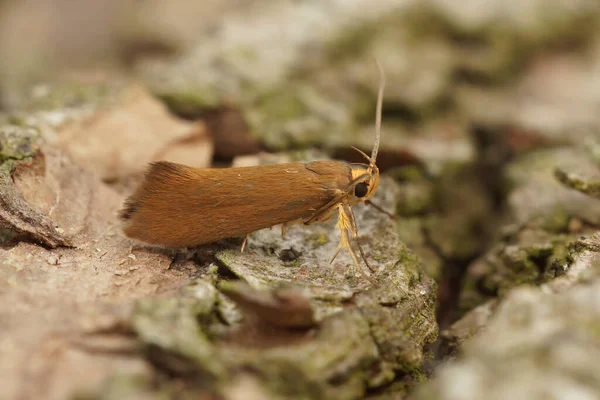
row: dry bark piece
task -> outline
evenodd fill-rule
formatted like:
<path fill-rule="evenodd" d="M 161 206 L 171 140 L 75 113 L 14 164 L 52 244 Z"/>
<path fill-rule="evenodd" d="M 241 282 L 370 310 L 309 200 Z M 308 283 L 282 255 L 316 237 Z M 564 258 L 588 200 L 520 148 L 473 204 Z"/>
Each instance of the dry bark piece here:
<path fill-rule="evenodd" d="M 152 157 L 151 161 L 165 160 L 199 168 L 210 166 L 213 155 L 213 146 L 210 138 L 205 132 L 205 125 L 199 122 L 193 125 L 191 132 L 187 135 L 173 140 L 165 144 L 163 148 Z"/>
<path fill-rule="evenodd" d="M 229 282 L 221 282 L 218 288 L 222 292 L 246 312 L 257 317 L 259 323 L 263 323 L 282 328 L 309 328 L 315 326 L 314 314 L 309 299 L 305 297 L 300 289 L 288 288 L 284 288 L 276 289 L 270 292 L 257 290 L 246 284 L 240 281 L 233 281 Z"/>
<path fill-rule="evenodd" d="M 97 175 L 78 166 L 58 148 L 45 145 L 39 147 L 27 144 L 27 128 L 15 128 L 15 134 L 2 141 L 3 162 L 0 166 L 0 218 L 23 237 L 42 243 L 46 248 L 22 242 L 12 247 L 0 249 L 0 317 L 3 333 L 3 344 L 0 348 L 0 373 L 8 384 L 0 386 L 0 398 L 37 398 L 42 391 L 52 398 L 70 398 L 75 390 L 88 389 L 100 384 L 104 377 L 116 371 L 148 373 L 140 358 L 115 356 L 114 349 L 88 348 L 73 340 L 82 333 L 100 329 L 128 319 L 131 304 L 135 299 L 156 294 L 189 281 L 189 275 L 198 269 L 184 266 L 169 269 L 171 258 L 159 253 L 133 251 L 120 232 L 116 217 L 123 198 L 102 182 Z M 9 126 L 4 125 L 1 132 L 5 134 Z M 30 385 L 22 382 L 36 382 Z"/>
<path fill-rule="evenodd" d="M 237 156 L 257 153 L 264 149 L 259 140 L 253 136 L 243 118 L 242 113 L 238 110 L 228 108 L 224 108 L 213 112 L 210 112 L 203 116 L 203 120 L 206 124 L 211 137 L 214 141 L 215 150 L 214 151 L 216 157 L 226 159 L 231 159 Z"/>
<path fill-rule="evenodd" d="M 29 204 L 24 200 L 21 194 L 13 183 L 9 172 L 3 170 L 0 174 L 0 218 L 1 224 L 18 237 L 36 242 L 50 248 L 61 246 L 69 247 L 73 245 L 72 241 L 55 226 L 52 220 L 45 215 L 31 208 Z"/>
<path fill-rule="evenodd" d="M 73 243 L 68 234 L 53 221 L 47 213 L 28 202 L 27 193 L 23 192 L 20 178 L 22 171 L 29 170 L 32 175 L 44 177 L 46 173 L 46 158 L 37 145 L 38 136 L 36 131 L 7 125 L 2 127 L 0 133 L 0 142 L 1 158 L 3 162 L 0 166 L 0 223 L 18 237 L 25 238 L 51 248 L 59 246 L 72 246 Z M 41 201 L 53 194 L 47 192 L 38 194 Z"/>
<path fill-rule="evenodd" d="M 73 158 L 79 164 L 98 173 L 104 180 L 114 180 L 141 173 L 145 168 L 148 162 L 155 161 L 159 158 L 182 163 L 197 167 L 207 167 L 212 159 L 213 145 L 204 125 L 181 120 L 170 114 L 164 105 L 155 98 L 142 86 L 130 84 L 115 100 L 110 106 L 97 109 L 91 116 L 64 124 L 58 130 L 61 145 Z"/>

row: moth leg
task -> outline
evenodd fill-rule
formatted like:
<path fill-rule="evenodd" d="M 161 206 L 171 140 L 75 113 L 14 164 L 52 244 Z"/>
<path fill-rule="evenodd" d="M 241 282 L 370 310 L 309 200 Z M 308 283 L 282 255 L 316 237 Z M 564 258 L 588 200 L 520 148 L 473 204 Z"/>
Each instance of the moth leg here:
<path fill-rule="evenodd" d="M 356 254 L 352 248 L 350 242 L 348 232 L 352 232 L 352 217 L 350 217 L 345 209 L 344 205 L 339 204 L 338 208 L 339 214 L 338 219 L 337 226 L 340 230 L 340 242 L 337 250 L 330 262 L 331 264 L 337 256 L 338 256 L 342 249 L 346 248 L 349 252 L 354 263 L 356 267 L 363 277 L 372 283 L 373 283 L 372 279 L 366 274 L 358 261 Z"/>
<path fill-rule="evenodd" d="M 351 231 L 356 244 L 359 250 L 361 257 L 368 268 L 371 272 L 375 273 L 375 271 L 368 262 L 361 245 L 358 239 L 358 232 L 355 220 L 354 214 L 350 206 L 344 204 L 344 209 L 350 221 L 351 225 Z"/>
<path fill-rule="evenodd" d="M 297 224 L 305 222 L 302 220 L 304 219 L 296 219 L 298 220 L 294 220 L 286 222 L 281 224 L 281 231 L 282 237 L 285 237 L 287 232 L 288 228 Z"/>
<path fill-rule="evenodd" d="M 305 225 L 309 225 L 326 221 L 330 219 L 336 214 L 337 209 L 338 208 L 333 206 L 328 209 L 323 210 L 313 215 L 311 218 L 304 222 Z"/>
<path fill-rule="evenodd" d="M 392 219 L 392 220 L 396 220 L 397 218 L 396 216 L 389 212 L 384 209 L 380 206 L 370 200 L 368 200 L 364 202 L 377 210 L 378 211 L 386 215 Z"/>
<path fill-rule="evenodd" d="M 247 243 L 247 241 L 249 234 L 246 234 L 244 238 L 242 243 L 241 250 L 240 252 L 243 253 Z"/>
<path fill-rule="evenodd" d="M 342 214 L 343 212 L 341 208 L 338 208 L 339 214 L 338 220 L 336 226 L 340 231 L 340 241 L 336 251 L 329 263 L 332 264 L 336 257 L 338 256 L 342 249 L 350 247 L 348 237 L 347 230 L 344 225 L 344 222 L 342 218 Z"/>
<path fill-rule="evenodd" d="M 314 223 L 323 221 L 329 219 L 334 214 L 337 207 L 336 206 L 341 202 L 343 198 L 346 194 L 344 194 L 335 198 L 317 210 L 315 212 L 309 219 L 304 222 L 307 225 Z M 326 218 L 322 218 L 326 215 L 329 216 Z"/>

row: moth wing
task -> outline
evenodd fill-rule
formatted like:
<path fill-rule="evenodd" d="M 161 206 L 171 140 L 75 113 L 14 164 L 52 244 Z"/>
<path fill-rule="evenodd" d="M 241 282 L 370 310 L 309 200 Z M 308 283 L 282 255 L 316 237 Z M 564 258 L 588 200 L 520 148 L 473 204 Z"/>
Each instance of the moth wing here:
<path fill-rule="evenodd" d="M 139 241 L 166 247 L 190 247 L 232 237 L 244 235 L 274 225 L 309 218 L 314 212 L 346 191 L 351 179 L 351 169 L 346 163 L 337 161 L 318 161 L 310 163 L 291 163 L 252 167 L 213 169 L 199 169 L 168 162 L 160 162 L 152 164 L 139 188 L 126 202 L 120 216 L 125 222 L 124 232 L 128 236 Z"/>

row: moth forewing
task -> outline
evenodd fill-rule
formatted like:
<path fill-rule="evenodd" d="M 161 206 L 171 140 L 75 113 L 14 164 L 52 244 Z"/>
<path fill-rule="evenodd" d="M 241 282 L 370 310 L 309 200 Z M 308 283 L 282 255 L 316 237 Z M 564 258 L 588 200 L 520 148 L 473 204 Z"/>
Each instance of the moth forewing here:
<path fill-rule="evenodd" d="M 151 166 L 138 190 L 125 202 L 125 206 L 120 215 L 125 224 L 124 231 L 126 235 L 138 241 L 158 246 L 178 248 L 192 247 L 232 237 L 241 236 L 271 226 L 309 219 L 315 212 L 345 192 L 352 179 L 351 168 L 347 163 L 336 161 L 318 161 L 309 163 L 291 163 L 249 167 L 214 169 L 199 169 L 168 162 L 158 162 Z"/>

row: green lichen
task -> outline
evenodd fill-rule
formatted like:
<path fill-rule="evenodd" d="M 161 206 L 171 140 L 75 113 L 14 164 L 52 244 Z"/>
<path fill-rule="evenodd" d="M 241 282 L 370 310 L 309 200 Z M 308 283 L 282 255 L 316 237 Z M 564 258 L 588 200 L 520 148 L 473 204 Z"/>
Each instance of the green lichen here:
<path fill-rule="evenodd" d="M 32 127 L 24 127 L 8 124 L 0 126 L 0 187 L 6 187 L 12 184 L 12 174 L 19 163 L 30 160 L 35 155 L 38 150 L 38 141 L 40 137 L 39 131 Z M 9 242 L 19 235 L 8 227 L 0 227 L 0 244 Z M 6 192 L 2 196 L 9 196 Z"/>
<path fill-rule="evenodd" d="M 278 87 L 276 91 L 261 93 L 243 112 L 245 119 L 254 135 L 258 137 L 270 148 L 275 150 L 302 149 L 325 144 L 341 137 L 348 139 L 355 134 L 351 122 L 350 112 L 334 98 L 307 81 L 289 82 L 289 87 L 285 88 Z M 347 98 L 344 103 L 349 103 Z"/>
<path fill-rule="evenodd" d="M 315 249 L 324 245 L 328 243 L 329 241 L 328 236 L 323 232 L 317 232 L 308 236 L 308 241 L 312 244 L 312 248 Z"/>
<path fill-rule="evenodd" d="M 4 163 L 10 160 L 18 161 L 33 157 L 38 149 L 37 142 L 40 137 L 39 130 L 33 127 L 24 127 L 13 125 L 2 125 L 0 128 L 0 164 Z"/>
<path fill-rule="evenodd" d="M 570 219 L 570 215 L 564 207 L 558 206 L 554 208 L 553 212 L 546 214 L 543 217 L 542 215 L 540 224 L 541 228 L 548 232 L 555 233 L 560 233 L 567 232 Z"/>
<path fill-rule="evenodd" d="M 570 242 L 564 242 L 560 241 L 554 243 L 552 253 L 547 260 L 547 266 L 543 274 L 542 279 L 544 281 L 548 281 L 554 278 L 564 275 L 571 264 L 573 263 L 574 259 L 573 255 L 569 249 Z"/>
<path fill-rule="evenodd" d="M 193 89 L 188 90 L 168 91 L 155 91 L 156 96 L 166 103 L 167 106 L 176 114 L 185 117 L 192 118 L 200 116 L 210 110 L 218 108 L 221 104 L 221 100 L 216 93 L 208 89 L 204 90 L 194 86 Z"/>
<path fill-rule="evenodd" d="M 532 57 L 542 49 L 551 49 L 565 46 L 565 44 L 584 46 L 589 43 L 597 27 L 599 16 L 598 10 L 594 8 L 573 11 L 571 7 L 567 13 L 564 5 L 557 7 L 540 7 L 535 12 L 537 17 L 524 23 L 515 15 L 510 12 L 502 18 L 487 19 L 485 14 L 470 10 L 464 12 L 475 14 L 471 18 L 481 18 L 478 23 L 465 24 L 463 19 L 455 17 L 434 6 L 415 7 L 406 15 L 406 27 L 413 42 L 418 45 L 431 38 L 441 38 L 453 45 L 460 45 L 464 52 L 458 67 L 463 73 L 489 84 L 497 84 L 511 80 L 527 66 Z M 477 57 L 476 54 L 486 54 L 486 57 Z"/>
<path fill-rule="evenodd" d="M 365 390 L 369 368 L 377 359 L 377 349 L 370 338 L 369 327 L 356 310 L 348 310 L 327 318 L 319 329 L 315 340 L 307 341 L 293 345 L 263 349 L 258 349 L 235 347 L 223 347 L 223 357 L 238 368 L 250 368 L 256 372 L 259 378 L 270 391 L 284 398 L 305 399 L 319 399 L 338 398 L 357 399 L 361 397 Z M 346 363 L 339 363 L 344 359 Z"/>
<path fill-rule="evenodd" d="M 596 176 L 585 176 L 572 172 L 568 172 L 557 167 L 554 171 L 554 176 L 562 183 L 568 187 L 586 194 L 593 197 L 600 199 L 600 177 Z"/>
<path fill-rule="evenodd" d="M 108 106 L 117 98 L 117 93 L 121 92 L 127 83 L 118 79 L 90 84 L 83 84 L 79 82 L 63 81 L 59 81 L 40 84 L 32 88 L 30 94 L 20 108 L 21 112 L 33 113 L 37 112 L 59 110 L 67 113 L 71 110 L 86 108 L 93 108 L 97 109 Z"/>
<path fill-rule="evenodd" d="M 316 336 L 310 335 L 305 339 L 282 346 L 266 346 L 238 345 L 215 338 L 211 340 L 206 335 L 207 326 L 198 323 L 197 312 L 204 315 L 212 313 L 213 290 L 206 290 L 210 285 L 200 288 L 185 290 L 184 296 L 157 300 L 141 300 L 134 314 L 134 326 L 140 339 L 153 362 L 174 373 L 193 378 L 196 387 L 208 392 L 220 392 L 239 370 L 251 371 L 265 389 L 273 394 L 272 398 L 317 399 L 339 398 L 358 399 L 363 395 L 371 374 L 371 366 L 378 360 L 378 350 L 372 339 L 370 327 L 357 309 L 348 309 L 324 319 L 316 332 Z M 260 335 L 260 330 L 252 335 Z"/>
<path fill-rule="evenodd" d="M 211 285 L 204 284 L 196 288 L 187 288 L 181 297 L 174 297 L 163 299 L 144 299 L 138 302 L 133 317 L 133 325 L 139 338 L 149 356 L 162 360 L 164 368 L 172 369 L 181 374 L 190 374 L 200 377 L 206 382 L 207 388 L 212 388 L 227 377 L 227 371 L 223 363 L 219 361 L 207 335 L 199 321 L 206 323 L 216 304 L 215 291 Z"/>
<path fill-rule="evenodd" d="M 539 285 L 550 281 L 564 274 L 579 252 L 585 251 L 585 247 L 580 247 L 577 235 L 556 234 L 547 231 L 533 230 L 525 230 L 512 240 L 516 244 L 499 243 L 476 264 L 478 273 L 474 276 L 468 273 L 462 288 L 460 306 L 462 310 L 469 310 L 486 301 L 490 296 L 503 295 L 519 285 Z"/>
<path fill-rule="evenodd" d="M 372 335 L 380 350 L 383 361 L 394 370 L 406 372 L 414 371 L 420 367 L 424 359 L 421 349 L 427 343 L 433 342 L 437 336 L 437 326 L 432 326 L 428 321 L 430 313 L 434 313 L 435 307 L 435 300 L 427 294 L 436 291 L 436 283 L 430 278 L 422 274 L 423 268 L 421 261 L 411 250 L 401 245 L 397 250 L 397 263 L 387 271 L 386 285 L 379 288 L 369 296 L 361 294 L 356 297 L 356 301 L 364 317 L 369 323 Z M 416 293 L 417 297 L 406 297 L 406 291 Z M 421 308 L 420 312 L 414 311 Z"/>
<path fill-rule="evenodd" d="M 376 43 L 378 38 L 384 35 L 397 36 L 403 32 L 404 23 L 398 23 L 403 17 L 402 12 L 384 15 L 379 19 L 377 24 L 373 24 L 371 20 L 364 24 L 359 21 L 343 31 L 339 35 L 331 37 L 327 42 L 325 51 L 326 57 L 326 65 L 342 66 L 347 62 L 362 57 L 371 50 L 373 43 Z"/>
<path fill-rule="evenodd" d="M 412 278 L 421 276 L 423 267 L 421 259 L 412 251 L 408 249 L 405 245 L 401 245 L 396 251 L 397 257 L 397 262 L 408 274 Z"/>
<path fill-rule="evenodd" d="M 423 180 L 427 178 L 427 177 L 422 167 L 415 165 L 408 165 L 405 166 L 394 168 L 389 171 L 386 171 L 386 174 L 394 179 L 399 182 L 418 182 Z"/>

